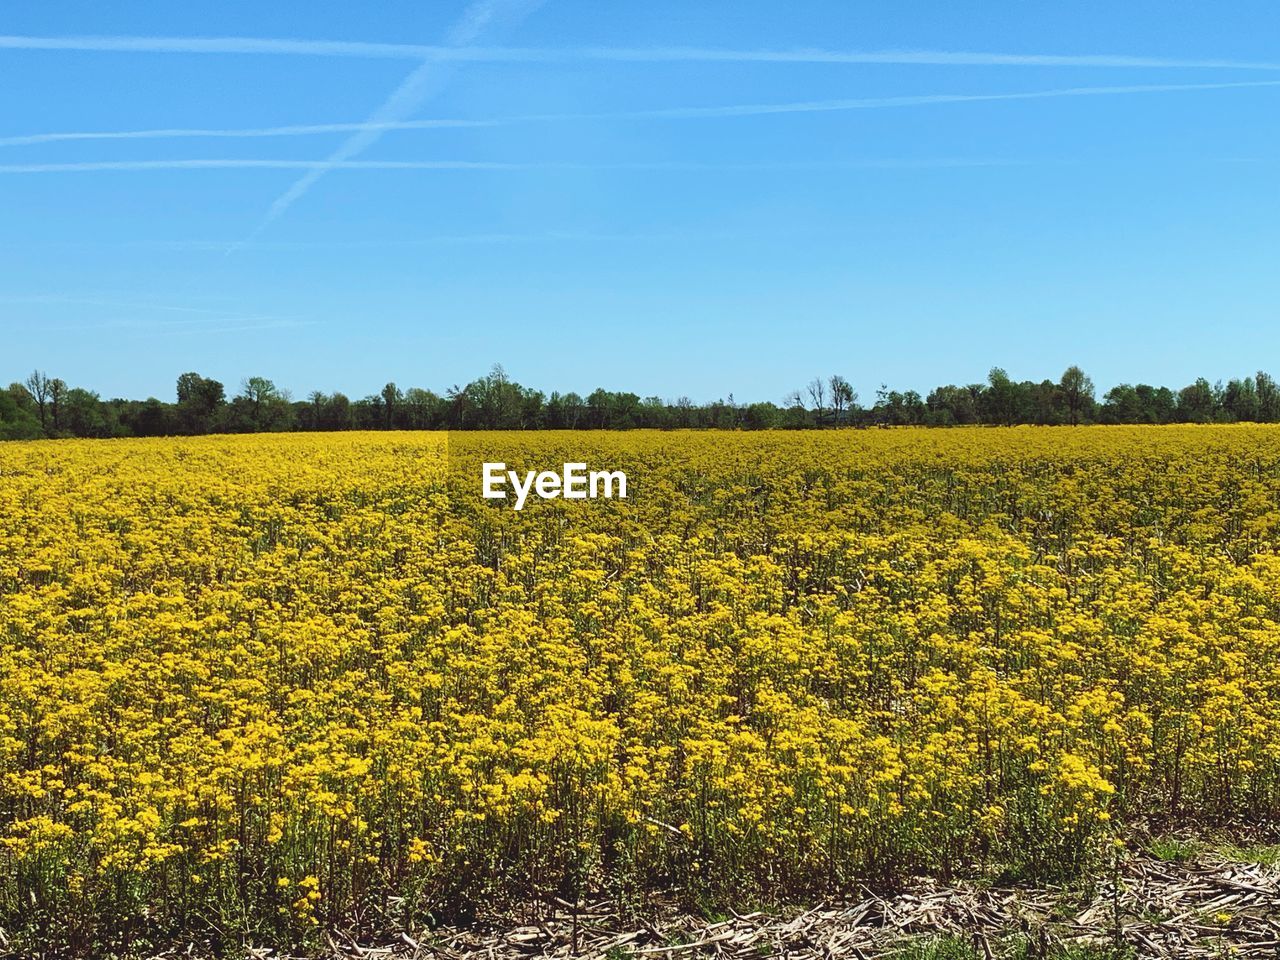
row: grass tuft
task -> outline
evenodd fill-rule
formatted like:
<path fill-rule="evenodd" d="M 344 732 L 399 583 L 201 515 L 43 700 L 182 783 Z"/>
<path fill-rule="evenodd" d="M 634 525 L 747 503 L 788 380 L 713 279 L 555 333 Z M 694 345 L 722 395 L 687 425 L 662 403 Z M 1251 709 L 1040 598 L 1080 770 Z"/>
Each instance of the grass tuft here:
<path fill-rule="evenodd" d="M 1268 867 L 1275 867 L 1280 865 L 1280 844 L 1260 844 L 1256 843 L 1247 845 L 1223 844 L 1215 847 L 1214 851 L 1228 861 L 1238 863 L 1258 864 Z"/>
<path fill-rule="evenodd" d="M 897 949 L 889 956 L 894 960 L 979 960 L 979 955 L 967 940 L 952 936 L 945 936 L 913 941 Z"/>
<path fill-rule="evenodd" d="M 1202 845 L 1196 841 L 1170 837 L 1160 837 L 1150 841 L 1147 848 L 1149 853 L 1158 860 L 1179 863 L 1187 862 L 1195 858 L 1203 849 Z"/>

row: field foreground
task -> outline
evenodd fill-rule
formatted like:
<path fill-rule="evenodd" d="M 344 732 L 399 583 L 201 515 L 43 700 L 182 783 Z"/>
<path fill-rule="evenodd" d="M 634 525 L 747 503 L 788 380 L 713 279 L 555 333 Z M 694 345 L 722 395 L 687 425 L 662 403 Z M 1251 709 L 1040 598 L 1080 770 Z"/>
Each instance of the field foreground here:
<path fill-rule="evenodd" d="M 0 924 L 12 951 L 100 955 L 193 938 L 228 952 L 243 944 L 322 945 L 330 934 L 466 923 L 495 904 L 583 904 L 601 897 L 639 915 L 672 898 L 703 911 L 882 890 L 914 875 L 994 877 L 1044 883 L 1088 877 L 1116 858 L 1132 823 L 1267 823 L 1280 809 L 1280 428 L 1243 426 L 727 434 L 341 434 L 0 445 Z M 628 472 L 628 500 L 532 501 L 521 511 L 479 497 L 481 460 L 543 470 L 571 460 Z"/>
<path fill-rule="evenodd" d="M 1280 945 L 1280 870 L 1260 864 L 1238 864 L 1210 857 L 1187 863 L 1172 863 L 1143 856 L 1127 858 L 1119 870 L 1090 892 L 1036 889 L 1028 886 L 944 885 L 922 879 L 901 891 L 879 895 L 866 890 L 839 902 L 703 918 L 676 914 L 627 924 L 605 903 L 579 905 L 553 904 L 549 912 L 520 924 L 496 917 L 461 929 L 445 927 L 387 941 L 362 944 L 338 934 L 331 937 L 327 957 L 375 956 L 389 960 L 505 960 L 532 956 L 616 960 L 720 958 L 814 960 L 873 958 L 900 960 L 1123 960 L 1136 957 L 1181 960 L 1200 958 L 1274 958 Z"/>

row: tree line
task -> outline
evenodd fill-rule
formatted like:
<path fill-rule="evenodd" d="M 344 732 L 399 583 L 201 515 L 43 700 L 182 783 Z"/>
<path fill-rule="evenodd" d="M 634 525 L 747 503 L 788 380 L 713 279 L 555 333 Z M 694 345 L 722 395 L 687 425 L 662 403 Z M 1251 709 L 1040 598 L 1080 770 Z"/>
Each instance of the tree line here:
<path fill-rule="evenodd" d="M 340 392 L 314 392 L 299 401 L 264 377 L 248 377 L 232 397 L 222 382 L 189 371 L 176 378 L 175 401 L 108 399 L 38 371 L 0 391 L 0 439 L 32 439 L 46 437 L 130 437 L 283 431 L 533 429 L 631 429 L 635 428 L 788 429 L 922 425 L 927 426 L 980 425 L 1143 424 L 1233 422 L 1280 422 L 1280 386 L 1266 373 L 1212 384 L 1204 377 L 1179 390 L 1145 384 L 1119 384 L 1098 399 L 1092 381 L 1078 366 L 1069 367 L 1058 381 L 1013 381 L 1002 368 L 992 368 L 985 383 L 938 386 L 926 395 L 881 387 L 867 406 L 843 376 L 817 377 L 779 402 L 738 403 L 732 395 L 706 404 L 597 389 L 584 397 L 574 392 L 548 394 L 516 383 L 497 365 L 487 375 L 440 393 L 415 387 L 404 390 L 389 382 L 377 393 L 353 400 Z"/>

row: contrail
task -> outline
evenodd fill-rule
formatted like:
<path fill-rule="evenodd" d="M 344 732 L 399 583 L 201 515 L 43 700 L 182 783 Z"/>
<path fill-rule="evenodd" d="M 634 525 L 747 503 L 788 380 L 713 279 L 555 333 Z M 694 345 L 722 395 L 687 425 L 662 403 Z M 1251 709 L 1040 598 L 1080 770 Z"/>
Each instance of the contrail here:
<path fill-rule="evenodd" d="M 345 133 L 374 129 L 372 124 L 360 122 L 336 122 L 320 124 L 301 124 L 256 128 L 165 128 L 119 131 L 60 132 L 0 137 L 0 146 L 18 146 L 71 141 L 172 139 L 197 138 L 265 138 Z M 440 119 L 383 124 L 376 128 L 384 131 L 408 129 L 487 127 L 513 122 L 505 119 L 491 120 Z"/>
<path fill-rule="evenodd" d="M 957 158 L 927 159 L 882 159 L 782 162 L 627 162 L 613 163 L 537 162 L 525 163 L 453 160 L 397 161 L 334 161 L 328 158 L 313 160 L 233 159 L 144 160 L 0 165 L 0 174 L 23 174 L 130 171 L 221 169 L 288 169 L 312 171 L 349 170 L 393 170 L 416 171 L 434 170 L 483 171 L 653 171 L 657 172 L 829 170 L 848 169 L 906 169 L 919 168 L 1013 166 L 1037 162 L 1018 159 L 979 159 Z"/>
<path fill-rule="evenodd" d="M 302 160 L 249 159 L 185 159 L 181 160 L 143 160 L 0 165 L 0 174 L 76 172 L 219 169 L 277 169 L 310 171 L 332 169 L 503 170 L 534 169 L 544 165 L 477 161 L 334 161 L 330 159 Z"/>
<path fill-rule="evenodd" d="M 927 65 L 1279 70 L 1280 63 L 1213 58 L 1167 58 L 1111 54 L 1075 55 L 923 50 L 848 51 L 812 48 L 747 50 L 680 46 L 648 48 L 590 46 L 565 48 L 542 48 L 469 45 L 474 37 L 439 45 L 290 39 L 286 38 L 91 36 L 52 37 L 0 35 L 0 49 L 43 51 L 273 55 L 355 58 L 384 58 L 440 62 L 546 62 L 601 61 L 653 63 L 672 62 L 745 62 Z M 482 14 L 492 4 L 486 3 L 477 6 Z"/>
<path fill-rule="evenodd" d="M 683 108 L 647 111 L 644 115 L 656 118 L 672 118 L 722 117 L 903 107 L 955 103 L 1028 100 L 1071 97 L 1125 95 L 1155 93 L 1220 90 L 1224 89 L 1280 86 L 1280 80 L 1262 80 L 1195 84 L 1159 84 L 1062 88 L 1036 91 L 988 94 L 937 94 L 874 98 L 839 99 L 795 102 L 776 104 L 754 104 Z"/>
<path fill-rule="evenodd" d="M 649 242 L 675 242 L 689 239 L 686 233 L 649 231 L 621 232 L 550 230 L 538 232 L 516 233 L 435 234 L 407 238 L 387 238 L 356 240 L 260 241 L 245 245 L 261 250 L 282 251 L 326 249 L 365 249 L 410 248 L 446 245 L 510 245 L 558 242 L 613 242 L 626 241 Z M 93 248 L 105 246 L 128 248 L 194 250 L 225 250 L 231 239 L 159 239 L 124 241 L 80 240 L 68 241 L 0 241 L 0 246 L 38 246 L 64 248 Z M 702 239 L 735 239 L 743 236 L 742 231 L 702 231 L 697 235 Z M 35 300 L 43 301 L 50 298 L 7 298 L 0 296 L 0 302 L 16 299 L 23 302 Z M 779 228 L 771 228 L 768 235 L 775 238 L 783 234 Z M 202 310 L 211 314 L 219 311 Z M 196 308 L 169 308 L 188 310 Z"/>
<path fill-rule="evenodd" d="M 382 136 L 382 125 L 402 121 L 446 84 L 448 75 L 441 72 L 438 59 L 427 58 L 417 67 L 368 119 L 368 127 L 354 133 L 331 153 L 326 164 L 308 170 L 271 204 L 265 215 L 246 239 L 252 240 L 308 191 L 330 170 L 364 152 Z M 543 0 L 473 0 L 449 32 L 446 46 L 450 48 L 463 46 L 472 42 L 496 20 L 515 20 L 531 12 Z"/>
<path fill-rule="evenodd" d="M 617 112 L 536 114 L 479 119 L 434 119 L 285 125 L 272 127 L 218 129 L 202 128 L 166 128 L 125 131 L 60 132 L 0 137 L 0 146 L 17 146 L 66 141 L 175 139 L 192 138 L 262 138 L 303 136 L 333 133 L 409 131 L 413 130 L 484 127 L 549 122 L 641 119 L 686 119 L 878 109 L 960 103 L 1221 90 L 1280 86 L 1280 79 L 1210 83 L 1162 84 L 1060 88 L 1037 91 L 988 94 L 937 94 L 871 98 L 851 98 L 793 102 L 666 108 Z"/>

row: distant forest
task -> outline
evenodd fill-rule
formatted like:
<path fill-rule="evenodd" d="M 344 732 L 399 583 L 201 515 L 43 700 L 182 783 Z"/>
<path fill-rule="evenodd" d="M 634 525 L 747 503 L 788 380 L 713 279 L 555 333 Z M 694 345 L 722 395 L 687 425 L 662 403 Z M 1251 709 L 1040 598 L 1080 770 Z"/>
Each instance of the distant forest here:
<path fill-rule="evenodd" d="M 992 369 L 985 383 L 939 386 L 926 395 L 880 387 L 872 403 L 864 404 L 844 376 L 819 377 L 777 402 L 738 403 L 733 396 L 700 405 L 682 397 L 673 401 L 599 389 L 587 395 L 540 391 L 517 384 L 497 365 L 489 374 L 442 393 L 388 383 L 379 393 L 353 400 L 341 393 L 314 392 L 299 400 L 264 377 L 247 377 L 233 396 L 221 382 L 192 372 L 177 377 L 174 401 L 108 399 L 38 371 L 0 391 L 0 439 L 31 439 L 47 437 L 133 437 L 286 431 L 392 430 L 713 428 L 718 429 L 804 429 L 914 425 L 1141 424 L 1280 421 L 1280 388 L 1268 373 L 1213 384 L 1202 378 L 1180 389 L 1123 383 L 1097 398 L 1092 380 L 1078 367 L 1069 367 L 1058 381 L 1014 381 L 1000 368 Z"/>

